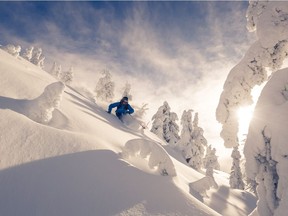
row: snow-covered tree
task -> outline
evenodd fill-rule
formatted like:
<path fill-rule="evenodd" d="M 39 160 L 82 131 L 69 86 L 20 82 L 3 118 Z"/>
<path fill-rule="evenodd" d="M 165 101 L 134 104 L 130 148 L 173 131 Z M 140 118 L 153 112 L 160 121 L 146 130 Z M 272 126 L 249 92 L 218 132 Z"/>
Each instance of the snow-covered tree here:
<path fill-rule="evenodd" d="M 170 107 L 166 101 L 165 101 L 162 106 L 160 106 L 155 114 L 153 115 L 152 120 L 153 121 L 152 124 L 151 132 L 152 132 L 158 136 L 160 138 L 164 139 L 164 134 L 163 130 L 164 126 L 164 120 L 167 118 L 169 118 L 170 108 Z"/>
<path fill-rule="evenodd" d="M 40 123 L 48 123 L 52 118 L 54 109 L 59 107 L 62 96 L 65 86 L 62 82 L 56 82 L 49 85 L 45 88 L 43 93 L 37 98 L 28 102 L 27 103 L 27 111 L 26 115 L 33 120 Z"/>
<path fill-rule="evenodd" d="M 13 44 L 9 44 L 0 48 L 12 55 L 16 57 L 18 57 L 20 52 L 21 52 L 21 46 L 17 45 L 18 46 L 11 45 Z"/>
<path fill-rule="evenodd" d="M 207 141 L 203 135 L 203 129 L 198 126 L 198 113 L 195 114 L 193 122 L 192 121 L 192 110 L 188 110 L 183 112 L 181 119 L 182 130 L 181 131 L 180 139 L 177 144 L 177 147 L 181 150 L 184 157 L 191 167 L 199 171 L 202 167 L 202 162 L 204 154 L 205 149 L 203 147 L 207 145 Z"/>
<path fill-rule="evenodd" d="M 44 62 L 45 58 L 42 54 L 42 49 L 40 48 L 36 48 L 33 50 L 33 54 L 31 60 L 32 63 L 42 68 L 44 68 Z"/>
<path fill-rule="evenodd" d="M 250 48 L 242 60 L 230 72 L 225 82 L 216 113 L 216 118 L 222 125 L 222 129 L 221 136 L 224 140 L 225 147 L 234 147 L 238 145 L 237 139 L 238 127 L 238 123 L 237 112 L 240 107 L 253 104 L 251 91 L 255 85 L 259 85 L 266 81 L 268 69 L 273 72 L 281 67 L 284 59 L 287 55 L 288 49 L 288 21 L 287 16 L 288 8 L 287 3 L 282 2 L 258 1 L 250 1 L 249 7 L 247 11 L 248 29 L 251 31 L 256 31 L 258 39 Z"/>
<path fill-rule="evenodd" d="M 62 69 L 61 65 L 59 65 L 55 62 L 54 62 L 50 71 L 50 74 L 54 77 L 59 80 L 62 75 Z"/>
<path fill-rule="evenodd" d="M 198 113 L 196 113 L 194 117 L 193 124 L 192 138 L 193 140 L 191 148 L 191 152 L 192 156 L 189 162 L 189 163 L 193 168 L 197 170 L 201 169 L 202 166 L 205 149 L 205 146 L 207 146 L 207 141 L 204 136 L 204 130 L 200 127 L 198 125 Z"/>
<path fill-rule="evenodd" d="M 97 98 L 103 101 L 111 102 L 114 97 L 114 94 L 115 84 L 112 80 L 112 76 L 111 74 L 108 70 L 104 70 L 102 73 L 102 74 L 104 76 L 99 79 L 95 89 L 96 97 Z"/>
<path fill-rule="evenodd" d="M 196 112 L 194 117 L 193 124 L 193 130 L 192 137 L 193 135 L 193 140 L 195 140 L 196 144 L 203 147 L 200 148 L 203 150 L 201 150 L 204 154 L 204 146 L 207 146 L 207 141 L 205 137 L 204 136 L 204 130 L 200 127 L 198 125 L 199 120 L 198 113 Z"/>
<path fill-rule="evenodd" d="M 177 114 L 173 112 L 170 112 L 171 109 L 168 103 L 165 101 L 161 107 L 160 106 L 158 110 L 156 113 L 152 118 L 153 122 L 152 125 L 151 132 L 155 133 L 157 136 L 163 139 L 167 142 L 173 146 L 178 142 L 179 138 L 179 127 L 176 122 L 178 119 Z"/>
<path fill-rule="evenodd" d="M 206 149 L 206 153 L 204 158 L 203 161 L 204 168 L 206 169 L 206 176 L 210 176 L 210 177 L 214 178 L 213 175 L 213 170 L 215 169 L 220 170 L 220 165 L 218 161 L 218 157 L 216 155 L 216 150 L 214 147 L 213 150 L 211 145 L 209 145 Z"/>
<path fill-rule="evenodd" d="M 69 67 L 71 68 L 67 71 L 62 72 L 61 75 L 61 80 L 64 84 L 69 85 L 70 85 L 73 80 L 74 76 L 74 71 L 73 67 Z"/>
<path fill-rule="evenodd" d="M 241 154 L 240 153 L 238 149 L 238 147 L 234 147 L 232 152 L 231 156 L 233 160 L 233 164 L 232 165 L 230 177 L 229 181 L 230 185 L 231 188 L 244 190 L 245 185 L 244 184 L 241 170 L 240 165 Z"/>
<path fill-rule="evenodd" d="M 131 84 L 130 84 L 127 82 L 124 87 L 123 90 L 122 98 L 123 97 L 128 97 L 128 98 L 131 102 L 132 98 L 132 95 L 130 94 L 131 88 Z"/>
<path fill-rule="evenodd" d="M 179 139 L 179 127 L 176 121 L 178 121 L 178 117 L 176 113 L 172 112 L 170 112 L 169 119 L 166 119 L 166 121 L 164 121 L 164 137 L 165 139 L 170 145 L 175 146 Z"/>
<path fill-rule="evenodd" d="M 288 69 L 278 71 L 282 66 L 284 60 L 288 54 L 288 6 L 287 2 L 281 1 L 250 1 L 247 13 L 248 27 L 250 31 L 255 31 L 258 39 L 249 49 L 242 60 L 230 72 L 225 82 L 216 113 L 217 120 L 222 124 L 222 130 L 221 135 L 224 140 L 225 146 L 230 147 L 238 146 L 237 138 L 238 126 L 236 114 L 239 107 L 251 104 L 252 100 L 251 91 L 254 86 L 262 84 L 268 77 L 268 71 L 273 74 L 263 89 L 257 103 L 254 112 L 254 118 L 251 122 L 244 149 L 244 153 L 246 161 L 246 172 L 249 179 L 257 181 L 257 193 L 259 200 L 257 204 L 257 209 L 255 214 L 262 216 L 281 215 L 286 215 L 288 211 L 283 211 L 287 207 L 288 181 L 288 176 L 287 172 L 288 168 L 287 129 L 287 101 L 285 97 L 285 88 L 288 78 Z M 271 155 L 267 154 L 267 145 L 271 150 Z"/>
<path fill-rule="evenodd" d="M 33 46 L 29 46 L 31 47 L 25 49 L 25 51 L 22 55 L 23 58 L 29 61 L 31 61 L 33 54 L 34 47 Z"/>
<path fill-rule="evenodd" d="M 179 141 L 178 140 L 177 146 L 181 151 L 183 155 L 188 163 L 192 156 L 191 150 L 191 146 L 193 142 L 192 131 L 193 131 L 192 126 L 192 110 L 187 110 L 189 111 L 184 110 L 181 118 L 181 122 L 182 128 Z"/>
<path fill-rule="evenodd" d="M 134 116 L 136 116 L 136 118 L 141 119 L 145 116 L 147 111 L 149 108 L 147 107 L 148 105 L 146 102 L 145 104 L 141 104 L 143 105 L 139 108 L 136 107 Z"/>

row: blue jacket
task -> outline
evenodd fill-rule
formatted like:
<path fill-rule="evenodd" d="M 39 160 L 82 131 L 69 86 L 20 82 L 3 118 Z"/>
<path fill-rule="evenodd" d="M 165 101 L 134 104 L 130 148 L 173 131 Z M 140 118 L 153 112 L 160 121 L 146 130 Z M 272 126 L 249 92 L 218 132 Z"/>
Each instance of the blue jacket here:
<path fill-rule="evenodd" d="M 115 102 L 117 103 L 113 103 L 109 105 L 108 109 L 108 113 L 111 113 L 112 109 L 116 107 L 117 107 L 116 111 L 115 111 L 117 115 L 130 114 L 134 113 L 134 109 L 128 104 L 122 104 L 119 102 Z"/>

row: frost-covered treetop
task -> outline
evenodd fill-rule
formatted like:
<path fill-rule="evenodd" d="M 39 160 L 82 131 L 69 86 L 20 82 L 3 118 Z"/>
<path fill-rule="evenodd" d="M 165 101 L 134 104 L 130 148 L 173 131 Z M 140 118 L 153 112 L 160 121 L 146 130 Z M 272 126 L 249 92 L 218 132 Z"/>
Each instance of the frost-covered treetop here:
<path fill-rule="evenodd" d="M 164 101 L 163 105 L 159 107 L 158 112 L 157 110 L 156 114 L 153 115 L 152 120 L 156 119 L 160 117 L 162 118 L 162 116 L 169 115 L 171 109 L 167 101 Z"/>
<path fill-rule="evenodd" d="M 0 48 L 12 55 L 16 57 L 18 57 L 20 52 L 21 52 L 21 47 L 20 45 L 16 45 L 16 46 L 12 44 L 9 44 Z"/>
<path fill-rule="evenodd" d="M 181 134 L 186 133 L 187 133 L 187 132 L 191 134 L 192 132 L 192 111 L 194 110 L 187 110 L 189 111 L 184 110 L 181 118 L 182 131 Z"/>
<path fill-rule="evenodd" d="M 247 19 L 247 26 L 248 30 L 252 31 L 256 31 L 259 40 L 263 48 L 270 48 L 282 41 L 287 41 L 288 35 L 288 27 L 287 29 L 288 21 L 288 6 L 287 2 L 283 1 L 251 1 L 246 15 Z"/>

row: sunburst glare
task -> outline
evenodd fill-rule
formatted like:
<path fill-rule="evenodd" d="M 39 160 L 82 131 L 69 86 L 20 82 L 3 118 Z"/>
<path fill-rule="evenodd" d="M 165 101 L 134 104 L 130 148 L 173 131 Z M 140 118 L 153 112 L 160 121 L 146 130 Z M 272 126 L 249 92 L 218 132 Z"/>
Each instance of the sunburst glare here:
<path fill-rule="evenodd" d="M 263 88 L 265 86 L 266 82 L 265 82 L 259 86 L 258 85 L 253 88 L 251 94 L 254 102 L 252 105 L 248 106 L 244 106 L 239 108 L 237 112 L 238 122 L 239 126 L 238 131 L 238 138 L 240 142 L 241 143 L 245 141 L 248 131 L 251 119 L 252 119 L 255 106 Z"/>
<path fill-rule="evenodd" d="M 241 142 L 245 139 L 247 132 L 248 134 L 249 125 L 253 115 L 254 106 L 247 106 L 239 108 L 237 113 L 238 117 L 239 128 L 238 133 L 238 137 L 240 142 Z"/>

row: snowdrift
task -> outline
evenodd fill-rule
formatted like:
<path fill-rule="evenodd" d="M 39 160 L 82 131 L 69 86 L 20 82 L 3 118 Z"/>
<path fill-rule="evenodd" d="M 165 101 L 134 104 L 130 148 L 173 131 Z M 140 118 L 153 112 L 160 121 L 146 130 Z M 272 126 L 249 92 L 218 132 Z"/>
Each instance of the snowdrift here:
<path fill-rule="evenodd" d="M 129 160 L 131 156 L 132 157 L 133 157 L 137 156 L 144 159 L 147 158 L 150 169 L 155 169 L 153 168 L 157 167 L 157 171 L 162 175 L 167 175 L 176 176 L 176 173 L 174 165 L 170 157 L 163 147 L 159 144 L 154 141 L 151 141 L 143 139 L 134 139 L 136 140 L 131 140 L 126 143 L 122 153 L 123 158 Z"/>

